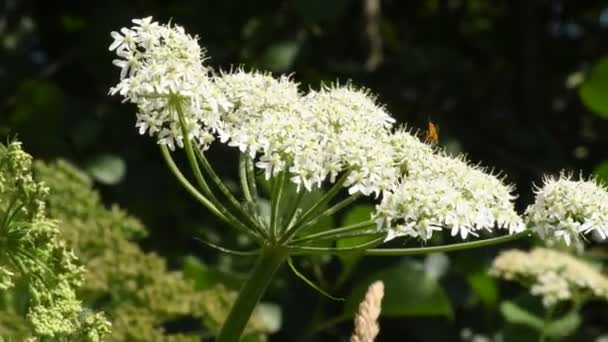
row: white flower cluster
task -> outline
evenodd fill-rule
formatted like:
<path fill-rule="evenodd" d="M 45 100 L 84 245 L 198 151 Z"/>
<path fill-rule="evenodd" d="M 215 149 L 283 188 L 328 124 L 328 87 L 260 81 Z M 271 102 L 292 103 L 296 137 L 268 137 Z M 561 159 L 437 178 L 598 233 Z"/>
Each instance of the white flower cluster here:
<path fill-rule="evenodd" d="M 491 271 L 493 275 L 509 280 L 515 280 L 530 286 L 531 294 L 541 296 L 544 305 L 551 306 L 561 301 L 566 301 L 588 295 L 608 300 L 608 278 L 596 270 L 590 265 L 568 254 L 545 248 L 536 248 L 529 252 L 514 250 L 503 252 L 494 259 Z"/>
<path fill-rule="evenodd" d="M 572 240 L 577 241 L 580 235 L 596 232 L 601 239 L 606 239 L 608 235 L 608 190 L 594 181 L 573 181 L 570 176 L 562 176 L 555 178 L 546 178 L 542 187 L 537 189 L 535 202 L 526 209 L 525 218 L 528 225 L 537 232 L 540 236 L 548 241 L 557 240 L 562 240 L 569 246 Z"/>
<path fill-rule="evenodd" d="M 392 234 L 418 237 L 424 240 L 431 238 L 433 231 L 450 230 L 452 236 L 458 235 L 465 240 L 469 235 L 478 236 L 477 231 L 490 230 L 494 227 L 508 229 L 509 233 L 522 232 L 525 228 L 521 219 L 513 209 L 511 188 L 505 185 L 496 177 L 486 173 L 481 169 L 467 164 L 465 160 L 453 158 L 440 154 L 427 154 L 424 158 L 408 164 L 407 173 L 394 188 L 386 192 L 381 202 L 377 207 L 376 218 L 380 226 L 389 227 Z"/>
<path fill-rule="evenodd" d="M 111 95 L 118 94 L 125 96 L 125 100 L 138 105 L 137 126 L 141 134 L 147 133 L 157 136 L 160 143 L 174 149 L 175 145 L 182 146 L 182 134 L 176 109 L 178 105 L 182 107 L 185 122 L 191 139 L 195 140 L 201 148 L 206 148 L 214 139 L 212 134 L 218 127 L 220 114 L 229 104 L 211 81 L 208 69 L 202 65 L 203 53 L 195 38 L 185 33 L 183 28 L 179 26 L 161 25 L 149 18 L 132 20 L 136 25 L 131 28 L 122 28 L 120 32 L 111 32 L 114 41 L 108 49 L 115 50 L 119 59 L 114 60 L 114 64 L 121 68 L 121 81 L 109 91 Z"/>
<path fill-rule="evenodd" d="M 289 172 L 291 181 L 309 191 L 328 181 L 333 183 L 338 175 L 348 173 L 344 185 L 351 194 L 374 195 L 382 199 L 374 216 L 380 229 L 388 229 L 390 238 L 403 235 L 429 239 L 434 231 L 446 229 L 463 238 L 477 235 L 477 231 L 497 227 L 508 228 L 510 233 L 522 230 L 523 224 L 513 208 L 511 189 L 494 176 L 460 159 L 454 159 L 436 151 L 406 130 L 393 127 L 395 121 L 370 92 L 348 84 L 324 86 L 319 90 L 301 94 L 296 83 L 286 76 L 274 78 L 269 73 L 237 71 L 215 74 L 203 64 L 202 52 L 195 39 L 186 34 L 180 26 L 161 25 L 146 18 L 134 21 L 135 27 L 111 33 L 115 40 L 110 47 L 121 59 L 114 63 L 122 69 L 120 83 L 111 90 L 112 95 L 118 93 L 137 105 L 139 110 L 137 124 L 142 134 L 147 132 L 171 148 L 183 145 L 177 111 L 183 112 L 190 139 L 195 140 L 199 148 L 206 149 L 215 138 L 256 159 L 256 165 L 269 178 L 285 171 Z"/>

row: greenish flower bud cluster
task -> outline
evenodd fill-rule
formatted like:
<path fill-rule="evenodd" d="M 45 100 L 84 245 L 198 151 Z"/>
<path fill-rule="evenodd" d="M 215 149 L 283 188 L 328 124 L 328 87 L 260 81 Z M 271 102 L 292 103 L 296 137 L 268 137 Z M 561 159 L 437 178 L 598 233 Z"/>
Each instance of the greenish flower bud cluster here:
<path fill-rule="evenodd" d="M 84 268 L 79 264 L 75 255 L 60 237 L 56 221 L 48 218 L 45 201 L 50 191 L 45 184 L 34 180 L 32 173 L 32 158 L 22 150 L 20 143 L 13 142 L 0 146 L 0 309 L 15 315 L 22 314 L 26 316 L 28 327 L 33 339 L 37 337 L 62 341 L 100 341 L 109 330 L 109 324 L 102 315 L 88 313 L 77 298 L 76 291 L 83 283 Z M 15 321 L 10 315 L 2 317 L 2 322 L 6 319 Z"/>

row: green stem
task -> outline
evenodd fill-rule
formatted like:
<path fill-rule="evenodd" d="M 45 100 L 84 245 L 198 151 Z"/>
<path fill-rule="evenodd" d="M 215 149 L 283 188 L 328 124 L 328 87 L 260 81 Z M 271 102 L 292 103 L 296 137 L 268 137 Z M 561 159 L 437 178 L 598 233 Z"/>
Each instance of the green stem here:
<path fill-rule="evenodd" d="M 189 133 L 186 126 L 185 121 L 184 114 L 182 109 L 180 100 L 178 99 L 173 102 L 179 121 L 182 134 L 182 139 L 188 160 L 196 180 L 198 184 L 201 188 L 210 201 L 214 202 L 217 207 L 221 210 L 210 188 L 204 179 L 204 178 L 198 165 L 193 149 L 190 139 L 188 135 Z"/>
<path fill-rule="evenodd" d="M 256 183 L 255 171 L 254 162 L 252 158 L 247 157 L 245 162 L 246 166 L 246 173 L 248 182 L 249 190 L 253 199 L 254 202 L 257 201 L 258 193 Z"/>
<path fill-rule="evenodd" d="M 263 221 L 258 213 L 257 202 L 257 191 L 253 165 L 250 158 L 242 152 L 239 157 L 239 177 L 242 191 L 246 201 L 247 208 L 253 217 L 257 222 L 261 230 L 264 230 L 266 225 Z M 264 236 L 269 236 L 265 231 Z"/>
<path fill-rule="evenodd" d="M 256 241 L 261 242 L 260 237 L 245 226 L 240 221 L 236 221 L 231 218 L 226 216 L 210 201 L 197 190 L 186 178 L 179 169 L 172 158 L 169 151 L 166 146 L 160 144 L 161 153 L 167 165 L 178 181 L 191 195 L 208 209 L 215 215 L 231 226 L 243 233 L 255 239 Z"/>
<path fill-rule="evenodd" d="M 525 231 L 519 233 L 493 238 L 482 240 L 452 244 L 428 247 L 406 248 L 369 249 L 363 252 L 365 255 L 376 256 L 397 256 L 416 255 L 443 252 L 449 252 L 467 249 L 471 249 L 504 243 L 522 238 L 531 236 L 531 231 Z"/>
<path fill-rule="evenodd" d="M 243 230 L 249 230 L 243 222 L 219 202 L 206 182 L 198 165 L 197 159 L 193 149 L 192 144 L 188 135 L 183 109 L 182 109 L 180 100 L 176 99 L 173 103 L 177 113 L 182 133 L 182 138 L 188 160 L 197 182 L 210 202 L 212 202 L 217 209 L 227 218 L 235 224 L 245 228 Z M 246 219 L 245 221 L 251 228 L 264 235 L 256 223 L 249 219 L 249 216 L 245 215 Z M 237 205 L 237 210 L 240 210 Z"/>
<path fill-rule="evenodd" d="M 168 167 L 177 179 L 180 184 L 196 199 L 206 207 L 214 214 L 223 220 L 229 223 L 229 220 L 204 196 L 191 184 L 181 172 L 177 166 L 172 158 L 168 149 L 165 145 L 160 145 L 161 153 Z"/>
<path fill-rule="evenodd" d="M 277 222 L 279 221 L 280 208 L 279 208 L 285 184 L 286 172 L 281 172 L 277 179 L 273 180 L 273 186 L 271 200 L 271 226 L 270 224 L 271 232 L 271 236 L 276 239 L 277 233 L 277 226 L 281 223 Z"/>
<path fill-rule="evenodd" d="M 323 195 L 319 201 L 315 204 L 305 213 L 296 221 L 292 227 L 288 229 L 286 233 L 282 236 L 281 242 L 287 242 L 293 236 L 322 208 L 333 199 L 342 188 L 348 177 L 349 172 L 345 172 L 343 176 Z"/>
<path fill-rule="evenodd" d="M 287 250 L 281 247 L 264 247 L 248 279 L 242 287 L 232 308 L 217 337 L 216 342 L 238 342 L 259 300 L 268 286 L 278 268 L 284 263 L 288 256 Z"/>
<path fill-rule="evenodd" d="M 345 207 L 349 205 L 358 199 L 361 195 L 360 193 L 356 193 L 356 194 L 351 195 L 345 199 L 336 204 L 319 215 L 319 217 L 331 216 Z"/>
<path fill-rule="evenodd" d="M 307 254 L 311 255 L 318 254 L 322 255 L 325 254 L 332 254 L 336 255 L 347 254 L 352 254 L 358 252 L 362 252 L 370 248 L 377 246 L 383 242 L 386 237 L 386 233 L 378 232 L 376 238 L 364 243 L 348 247 L 343 247 L 339 248 L 335 247 L 319 247 L 297 246 L 286 246 L 289 250 L 291 255 L 303 255 Z"/>
<path fill-rule="evenodd" d="M 258 231 L 262 236 L 267 237 L 265 231 L 260 227 L 258 222 L 247 213 L 242 209 L 244 209 L 236 198 L 232 193 L 221 180 L 209 162 L 204 155 L 199 149 L 195 149 L 195 153 L 197 158 L 201 163 L 205 171 L 209 176 L 213 182 L 220 190 L 228 200 L 228 203 L 231 207 L 233 211 L 243 218 L 246 224 L 252 227 Z"/>
<path fill-rule="evenodd" d="M 246 159 L 247 157 L 243 154 L 241 153 L 239 157 L 239 176 L 241 184 L 241 187 L 245 198 L 247 202 L 251 203 L 255 203 L 254 202 L 250 189 L 249 183 L 247 177 L 247 163 Z"/>
<path fill-rule="evenodd" d="M 298 208 L 299 208 L 305 193 L 304 189 L 301 191 L 297 192 L 296 197 L 291 203 L 289 208 L 286 212 L 286 214 L 283 221 L 282 229 L 280 233 L 283 234 L 288 227 L 292 225 L 292 224 L 295 218 L 296 220 L 296 215 Z"/>
<path fill-rule="evenodd" d="M 294 244 L 306 242 L 312 240 L 332 238 L 340 238 L 341 234 L 355 232 L 359 230 L 372 227 L 376 225 L 374 221 L 370 220 L 342 227 L 332 229 L 309 235 L 299 238 L 291 240 L 290 243 Z M 378 233 L 377 231 L 374 233 Z"/>

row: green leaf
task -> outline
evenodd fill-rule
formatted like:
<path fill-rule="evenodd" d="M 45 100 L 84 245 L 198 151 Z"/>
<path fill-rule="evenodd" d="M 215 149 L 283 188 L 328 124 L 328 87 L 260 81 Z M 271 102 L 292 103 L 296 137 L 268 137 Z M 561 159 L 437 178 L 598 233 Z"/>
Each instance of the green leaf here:
<path fill-rule="evenodd" d="M 373 206 L 369 205 L 357 205 L 347 212 L 342 221 L 341 226 L 346 226 L 355 224 L 369 220 L 371 218 L 371 214 L 374 210 Z M 373 240 L 376 237 L 365 236 L 360 237 L 352 237 L 340 239 L 336 243 L 336 247 L 345 248 L 359 245 Z M 355 253 L 351 254 L 345 254 L 339 256 L 343 263 L 350 264 L 357 262 L 363 254 L 361 253 Z"/>
<path fill-rule="evenodd" d="M 105 154 L 107 155 L 101 155 L 88 162 L 85 168 L 87 172 L 96 180 L 101 183 L 107 185 L 115 185 L 122 181 L 126 172 L 126 165 L 123 159 L 117 156 Z"/>
<path fill-rule="evenodd" d="M 200 290 L 209 289 L 219 284 L 223 285 L 229 289 L 238 290 L 241 286 L 244 280 L 237 275 L 221 271 L 210 267 L 200 261 L 195 257 L 189 256 L 184 259 L 182 267 L 185 277 L 193 282 L 195 289 Z"/>
<path fill-rule="evenodd" d="M 597 62 L 594 66 L 589 77 L 582 85 L 579 89 L 579 95 L 582 101 L 585 105 L 587 107 L 597 115 L 603 118 L 608 118 L 608 58 L 604 58 Z"/>
<path fill-rule="evenodd" d="M 593 173 L 597 178 L 599 180 L 608 185 L 608 160 L 604 160 L 606 161 L 603 161 L 594 168 Z"/>
<path fill-rule="evenodd" d="M 341 224 L 344 226 L 351 225 L 366 221 L 371 219 L 371 215 L 375 208 L 371 205 L 355 205 L 345 214 Z"/>
<path fill-rule="evenodd" d="M 531 327 L 540 332 L 542 332 L 544 328 L 544 324 L 543 319 L 526 310 L 514 303 L 510 301 L 503 301 L 500 306 L 500 310 L 503 316 L 508 322 L 512 323 L 525 325 Z"/>
<path fill-rule="evenodd" d="M 301 40 L 292 40 L 277 43 L 269 46 L 263 54 L 261 60 L 263 66 L 275 72 L 285 72 L 291 68 L 301 47 Z"/>
<path fill-rule="evenodd" d="M 352 225 L 366 221 L 371 219 L 371 215 L 374 210 L 373 206 L 369 205 L 357 205 L 347 212 L 342 221 L 341 226 L 347 226 Z M 351 238 L 347 238 L 341 239 L 337 241 L 337 247 L 350 247 L 361 244 L 374 239 L 374 237 L 353 237 Z"/>
<path fill-rule="evenodd" d="M 499 289 L 497 284 L 496 279 L 488 275 L 487 272 L 478 271 L 467 276 L 467 280 L 473 291 L 479 298 L 483 304 L 487 307 L 493 307 L 497 302 L 499 298 Z"/>
<path fill-rule="evenodd" d="M 389 317 L 422 316 L 443 316 L 452 317 L 452 308 L 448 296 L 437 280 L 429 277 L 421 266 L 412 262 L 405 262 L 382 270 L 372 275 L 365 281 L 359 283 L 348 296 L 344 308 L 344 315 L 353 316 L 364 297 L 368 287 L 373 281 L 380 280 L 384 282 L 385 294 L 382 304 L 382 315 Z"/>
<path fill-rule="evenodd" d="M 550 337 L 561 338 L 571 335 L 576 332 L 581 322 L 581 318 L 579 312 L 573 311 L 568 313 L 561 318 L 550 321 L 545 328 L 545 334 Z"/>

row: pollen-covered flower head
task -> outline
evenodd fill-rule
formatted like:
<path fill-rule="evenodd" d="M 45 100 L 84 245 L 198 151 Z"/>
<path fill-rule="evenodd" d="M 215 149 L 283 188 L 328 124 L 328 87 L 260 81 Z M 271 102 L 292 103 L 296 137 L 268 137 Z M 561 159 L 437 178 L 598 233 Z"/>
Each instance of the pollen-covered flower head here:
<path fill-rule="evenodd" d="M 592 180 L 586 181 L 582 180 L 576 181 L 570 176 L 562 175 L 558 177 L 545 177 L 543 186 L 537 189 L 535 202 L 527 208 L 525 215 L 526 223 L 548 242 L 562 240 L 568 245 L 573 241 L 577 241 L 581 235 L 596 232 L 601 239 L 606 239 L 608 235 L 608 193 L 605 187 Z"/>
<path fill-rule="evenodd" d="M 111 33 L 114 41 L 108 49 L 115 50 L 118 58 L 113 63 L 121 69 L 121 81 L 110 90 L 110 94 L 120 94 L 127 101 L 136 104 L 138 108 L 137 125 L 141 134 L 148 133 L 157 137 L 159 143 L 167 145 L 172 149 L 177 145 L 182 146 L 182 136 L 176 106 L 180 106 L 191 139 L 195 140 L 201 148 L 206 148 L 214 138 L 212 133 L 217 129 L 220 114 L 228 104 L 209 78 L 210 70 L 203 65 L 204 56 L 196 38 L 185 33 L 182 27 L 175 25 L 162 25 L 149 18 L 133 20 L 135 26 Z"/>
<path fill-rule="evenodd" d="M 608 277 L 602 274 L 587 263 L 571 255 L 554 250 L 543 248 L 536 248 L 529 252 L 517 250 L 511 250 L 503 252 L 494 259 L 491 271 L 493 275 L 509 280 L 515 280 L 530 287 L 530 292 L 534 295 L 542 297 L 543 303 L 547 306 L 551 306 L 561 301 L 566 301 L 587 296 L 597 297 L 608 301 Z"/>
<path fill-rule="evenodd" d="M 508 229 L 510 233 L 519 232 L 524 229 L 521 219 L 514 210 L 512 188 L 504 184 L 496 177 L 475 166 L 469 165 L 463 158 L 455 158 L 440 154 L 429 153 L 414 159 L 404 169 L 404 175 L 392 189 L 386 192 L 374 215 L 379 226 L 389 230 L 389 239 L 398 236 L 409 236 L 427 240 L 431 238 L 434 231 L 450 230 L 452 236 L 459 235 L 463 240 L 470 235 L 477 236 L 480 230 L 491 230 L 496 227 Z"/>

